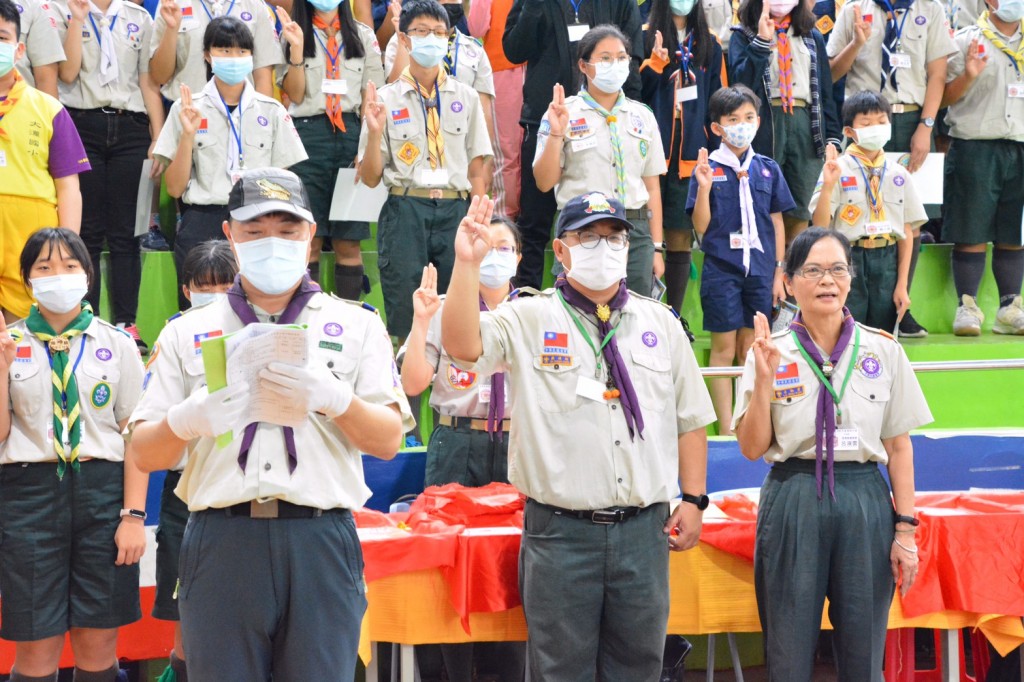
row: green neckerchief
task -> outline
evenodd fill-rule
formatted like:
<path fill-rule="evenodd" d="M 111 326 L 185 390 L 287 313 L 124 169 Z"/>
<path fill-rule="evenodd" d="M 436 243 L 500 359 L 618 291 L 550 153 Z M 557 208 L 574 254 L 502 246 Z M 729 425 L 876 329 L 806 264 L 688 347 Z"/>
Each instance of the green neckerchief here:
<path fill-rule="evenodd" d="M 62 478 L 69 462 L 76 473 L 80 467 L 79 460 L 81 436 L 81 424 L 78 385 L 69 356 L 72 338 L 83 333 L 93 321 L 94 316 L 90 304 L 83 301 L 81 313 L 58 335 L 40 313 L 36 305 L 32 305 L 26 324 L 28 330 L 40 340 L 46 343 L 51 368 L 53 413 L 53 439 L 55 451 L 58 457 L 58 477 Z M 63 419 L 66 415 L 69 434 L 70 454 L 65 450 Z"/>

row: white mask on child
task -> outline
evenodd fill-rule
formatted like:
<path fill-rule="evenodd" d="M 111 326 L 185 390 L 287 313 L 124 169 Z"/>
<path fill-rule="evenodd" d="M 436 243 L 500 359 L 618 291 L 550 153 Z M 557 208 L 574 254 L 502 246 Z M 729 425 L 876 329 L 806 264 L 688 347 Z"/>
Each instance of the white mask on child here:
<path fill-rule="evenodd" d="M 856 134 L 858 146 L 867 151 L 879 151 L 888 143 L 891 137 L 891 123 L 882 124 L 853 129 Z"/>

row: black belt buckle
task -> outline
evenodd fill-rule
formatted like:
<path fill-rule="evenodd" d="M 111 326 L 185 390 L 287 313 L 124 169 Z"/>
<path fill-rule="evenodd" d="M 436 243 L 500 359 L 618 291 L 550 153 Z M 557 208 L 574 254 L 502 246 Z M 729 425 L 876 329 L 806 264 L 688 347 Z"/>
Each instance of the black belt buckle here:
<path fill-rule="evenodd" d="M 591 522 L 595 524 L 606 525 L 612 525 L 624 519 L 624 510 L 618 509 L 608 509 L 604 510 L 594 510 L 590 515 Z"/>

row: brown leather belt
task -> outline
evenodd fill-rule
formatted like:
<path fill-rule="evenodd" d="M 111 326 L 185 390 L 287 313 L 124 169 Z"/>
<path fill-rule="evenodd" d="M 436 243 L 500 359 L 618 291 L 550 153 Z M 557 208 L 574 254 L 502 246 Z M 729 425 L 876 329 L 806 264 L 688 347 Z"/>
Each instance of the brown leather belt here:
<path fill-rule="evenodd" d="M 809 105 L 805 100 L 799 99 L 793 99 L 793 106 L 799 108 L 805 108 Z M 782 100 L 779 98 L 772 98 L 770 102 L 772 106 L 783 106 Z"/>
<path fill-rule="evenodd" d="M 853 245 L 865 249 L 873 249 L 886 247 L 895 244 L 896 238 L 891 235 L 875 235 L 861 238 L 855 241 Z"/>
<path fill-rule="evenodd" d="M 465 417 L 458 417 L 446 415 L 441 415 L 438 420 L 439 425 L 455 428 L 460 426 L 464 427 L 468 426 L 471 430 L 487 431 L 487 419 L 476 419 Z M 503 419 L 501 422 L 501 430 L 507 433 L 510 429 L 510 419 Z"/>
<path fill-rule="evenodd" d="M 467 200 L 469 197 L 469 191 L 445 189 L 411 188 L 399 187 L 391 187 L 389 191 L 391 195 L 439 200 L 440 199 L 458 199 Z"/>

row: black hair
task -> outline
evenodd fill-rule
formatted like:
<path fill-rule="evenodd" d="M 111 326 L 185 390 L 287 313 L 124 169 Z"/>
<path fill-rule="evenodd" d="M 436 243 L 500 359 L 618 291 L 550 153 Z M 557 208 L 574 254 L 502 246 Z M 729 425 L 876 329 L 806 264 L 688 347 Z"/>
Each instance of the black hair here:
<path fill-rule="evenodd" d="M 446 29 L 450 29 L 448 14 L 441 4 L 435 0 L 412 0 L 403 3 L 399 21 L 399 31 L 406 34 L 409 26 L 414 19 L 421 17 L 426 17 L 442 21 L 445 25 Z"/>
<path fill-rule="evenodd" d="M 32 267 L 44 252 L 48 259 L 55 249 L 64 248 L 71 258 L 79 262 L 90 283 L 93 279 L 93 270 L 91 258 L 87 248 L 79 235 L 70 229 L 62 227 L 44 227 L 31 234 L 21 252 L 20 259 L 20 271 L 23 282 L 28 286 Z"/>
<path fill-rule="evenodd" d="M 800 37 L 810 35 L 815 27 L 816 18 L 806 0 L 798 0 L 797 4 L 790 13 L 792 30 L 795 37 Z M 756 33 L 763 8 L 763 0 L 743 0 L 738 10 L 738 18 L 741 25 Z"/>
<path fill-rule="evenodd" d="M 663 47 L 668 50 L 670 62 L 674 65 L 680 63 L 676 53 L 679 49 L 679 42 L 676 28 L 670 6 L 669 0 L 650 0 L 651 4 L 646 39 L 646 52 L 649 54 L 653 48 L 655 40 L 655 32 L 660 31 L 663 37 Z M 686 26 L 693 37 L 692 49 L 694 66 L 707 69 L 713 53 L 712 45 L 716 40 L 710 31 L 701 0 L 695 0 L 693 7 L 686 17 Z"/>
<path fill-rule="evenodd" d="M 191 290 L 196 287 L 215 286 L 232 283 L 238 271 L 238 266 L 233 252 L 228 242 L 224 240 L 219 239 L 205 241 L 198 244 L 189 251 L 182 267 L 182 283 Z"/>
<path fill-rule="evenodd" d="M 585 62 L 589 61 L 597 45 L 603 40 L 607 38 L 614 38 L 621 41 L 627 54 L 629 53 L 631 48 L 630 41 L 618 27 L 610 24 L 603 24 L 590 29 L 579 41 L 577 47 L 577 54 L 578 58 Z"/>
<path fill-rule="evenodd" d="M 842 108 L 843 127 L 852 127 L 855 117 L 860 114 L 885 113 L 888 120 L 892 121 L 892 110 L 889 101 L 877 91 L 865 90 L 846 98 Z"/>
<path fill-rule="evenodd" d="M 340 34 L 343 42 L 345 59 L 360 59 L 366 56 L 365 48 L 359 35 L 357 24 L 355 20 L 348 0 L 342 0 L 337 9 L 340 26 Z M 297 0 L 292 7 L 292 19 L 302 28 L 304 39 L 303 56 L 308 59 L 315 58 L 317 54 L 316 50 L 317 38 L 314 34 L 313 21 L 315 10 L 307 0 Z"/>
<path fill-rule="evenodd" d="M 21 33 L 21 18 L 17 6 L 10 0 L 0 0 L 0 20 L 15 24 L 15 40 L 19 41 Z"/>
<path fill-rule="evenodd" d="M 718 89 L 709 99 L 709 117 L 711 122 L 720 123 L 721 119 L 731 114 L 748 102 L 754 107 L 755 111 L 759 111 L 761 103 L 760 98 L 748 87 L 741 84 Z"/>
<path fill-rule="evenodd" d="M 853 271 L 851 260 L 852 255 L 850 241 L 840 232 L 829 228 L 819 227 L 810 227 L 798 235 L 789 246 L 786 254 L 785 273 L 791 280 L 803 266 L 807 259 L 810 251 L 815 244 L 822 239 L 830 238 L 835 240 L 842 246 L 846 261 L 850 268 L 852 275 Z"/>
<path fill-rule="evenodd" d="M 254 50 L 254 40 L 252 32 L 241 20 L 228 16 L 220 16 L 213 19 L 206 27 L 203 38 L 203 53 L 208 55 L 213 48 L 239 48 L 248 50 L 251 54 Z M 212 65 L 207 61 L 206 66 L 207 81 L 212 77 Z"/>
<path fill-rule="evenodd" d="M 500 224 L 506 228 L 510 233 L 512 235 L 517 254 L 522 252 L 522 235 L 517 225 L 511 220 L 504 216 L 493 216 L 490 221 L 491 225 Z"/>

